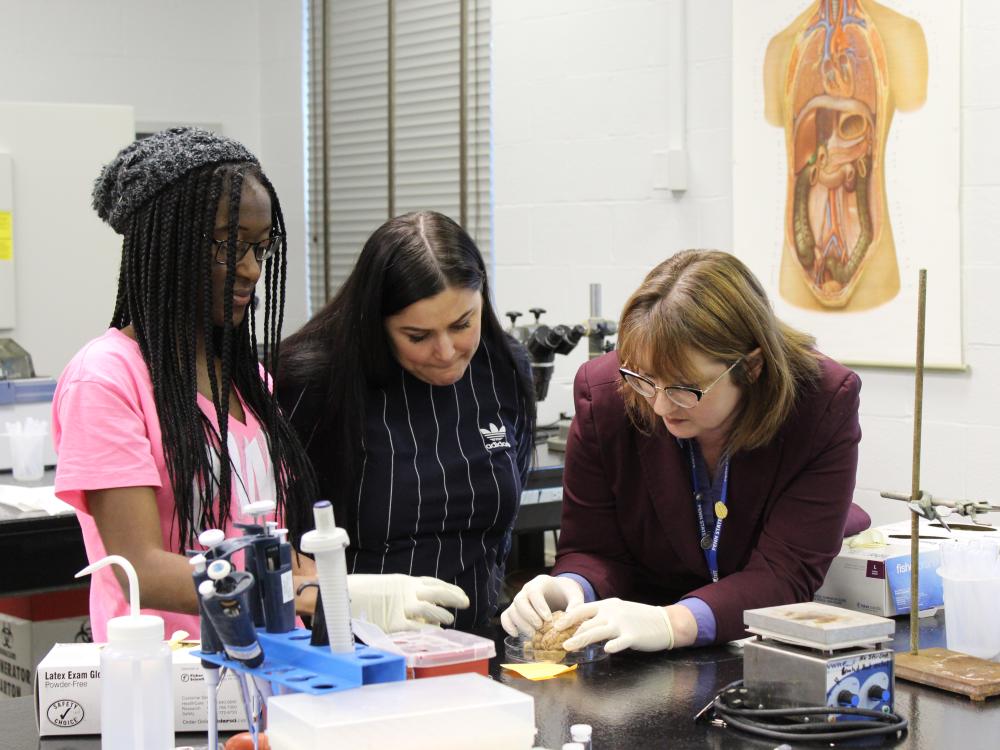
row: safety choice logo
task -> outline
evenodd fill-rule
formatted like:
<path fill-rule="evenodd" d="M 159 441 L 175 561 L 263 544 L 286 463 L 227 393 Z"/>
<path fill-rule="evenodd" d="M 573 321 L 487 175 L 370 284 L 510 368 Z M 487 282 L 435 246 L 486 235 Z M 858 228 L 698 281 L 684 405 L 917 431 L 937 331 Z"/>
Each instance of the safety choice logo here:
<path fill-rule="evenodd" d="M 82 722 L 84 717 L 84 710 L 82 706 L 74 700 L 62 699 L 54 702 L 48 707 L 46 714 L 48 721 L 55 726 L 67 728 L 76 726 Z"/>

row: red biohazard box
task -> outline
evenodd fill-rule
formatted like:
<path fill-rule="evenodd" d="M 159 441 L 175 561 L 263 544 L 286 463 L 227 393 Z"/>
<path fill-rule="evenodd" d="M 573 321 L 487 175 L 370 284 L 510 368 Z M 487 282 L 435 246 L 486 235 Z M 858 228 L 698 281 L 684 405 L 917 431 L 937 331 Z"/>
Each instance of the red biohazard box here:
<path fill-rule="evenodd" d="M 405 656 L 407 663 L 407 678 L 422 678 L 469 672 L 487 675 L 489 659 L 495 656 L 495 646 L 492 640 L 461 631 L 429 628 L 423 630 L 398 632 L 388 635 L 393 643 Z"/>
<path fill-rule="evenodd" d="M 82 587 L 65 590 L 25 596 L 0 598 L 0 698 L 32 695 L 32 681 L 37 665 L 56 642 L 92 642 L 89 619 L 89 588 Z"/>

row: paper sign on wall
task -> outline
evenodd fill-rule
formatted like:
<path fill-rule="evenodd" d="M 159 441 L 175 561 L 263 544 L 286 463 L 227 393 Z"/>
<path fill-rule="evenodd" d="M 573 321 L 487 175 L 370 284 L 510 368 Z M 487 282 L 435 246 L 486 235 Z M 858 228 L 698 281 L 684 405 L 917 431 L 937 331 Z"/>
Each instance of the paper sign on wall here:
<path fill-rule="evenodd" d="M 0 260 L 11 261 L 13 256 L 12 212 L 8 211 L 0 211 Z"/>
<path fill-rule="evenodd" d="M 13 181 L 12 158 L 8 153 L 0 153 L 0 336 L 10 336 L 11 334 L 5 331 L 14 327 L 16 322 L 15 303 L 15 263 L 13 253 L 13 223 L 12 218 L 15 205 L 13 198 Z M 4 141 L 3 133 L 0 133 L 0 141 Z M 6 125 L 6 120 L 0 118 L 0 122 Z"/>

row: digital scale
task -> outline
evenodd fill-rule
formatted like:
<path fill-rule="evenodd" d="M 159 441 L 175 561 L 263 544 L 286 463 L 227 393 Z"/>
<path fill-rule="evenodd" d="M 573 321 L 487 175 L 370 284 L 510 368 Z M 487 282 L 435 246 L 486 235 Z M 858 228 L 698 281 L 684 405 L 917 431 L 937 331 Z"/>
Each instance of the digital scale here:
<path fill-rule="evenodd" d="M 893 620 L 813 602 L 807 602 L 744 611 L 744 624 L 756 637 L 744 646 L 744 685 L 765 708 L 828 706 L 832 708 L 859 708 L 892 714 L 894 697 L 894 651 L 884 645 L 891 640 L 895 627 Z"/>

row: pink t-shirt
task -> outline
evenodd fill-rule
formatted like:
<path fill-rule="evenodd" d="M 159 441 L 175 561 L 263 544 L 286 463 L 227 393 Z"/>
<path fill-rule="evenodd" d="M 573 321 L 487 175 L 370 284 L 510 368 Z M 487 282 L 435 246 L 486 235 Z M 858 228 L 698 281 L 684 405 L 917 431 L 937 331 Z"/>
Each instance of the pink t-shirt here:
<path fill-rule="evenodd" d="M 165 550 L 183 554 L 174 517 L 174 498 L 165 462 L 159 421 L 151 380 L 137 342 L 114 328 L 89 343 L 72 359 L 60 377 L 53 400 L 53 436 L 58 457 L 55 482 L 55 494 L 76 509 L 89 561 L 97 561 L 107 555 L 84 492 L 112 488 L 147 486 L 154 489 Z M 275 499 L 274 477 L 265 434 L 249 409 L 245 409 L 246 425 L 230 416 L 228 445 L 234 469 L 231 517 L 224 530 L 230 535 L 232 521 L 252 521 L 240 511 L 249 502 Z M 129 613 L 127 601 L 110 567 L 93 574 L 90 591 L 90 615 L 94 641 L 106 641 L 106 620 Z M 142 612 L 163 616 L 167 637 L 175 630 L 184 630 L 197 638 L 200 632 L 198 616 L 143 608 Z M 210 400 L 198 395 L 199 406 L 217 428 L 215 411 Z"/>

